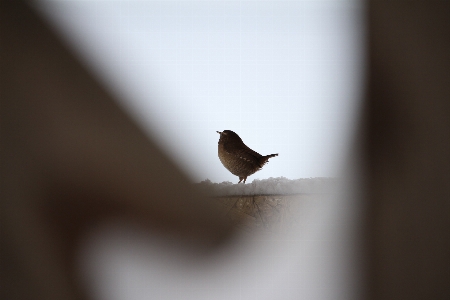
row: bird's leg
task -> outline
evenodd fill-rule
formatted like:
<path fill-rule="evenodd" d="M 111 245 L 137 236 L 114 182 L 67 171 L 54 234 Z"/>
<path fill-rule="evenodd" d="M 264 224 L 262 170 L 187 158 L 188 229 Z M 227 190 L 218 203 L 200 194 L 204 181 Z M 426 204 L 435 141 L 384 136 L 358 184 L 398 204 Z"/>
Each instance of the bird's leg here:
<path fill-rule="evenodd" d="M 244 180 L 243 184 L 244 183 L 245 184 L 247 177 L 247 176 L 243 178 Z"/>
<path fill-rule="evenodd" d="M 244 178 L 243 177 L 239 177 L 240 181 L 239 179 L 238 185 Z M 245 184 L 245 181 L 244 182 Z"/>

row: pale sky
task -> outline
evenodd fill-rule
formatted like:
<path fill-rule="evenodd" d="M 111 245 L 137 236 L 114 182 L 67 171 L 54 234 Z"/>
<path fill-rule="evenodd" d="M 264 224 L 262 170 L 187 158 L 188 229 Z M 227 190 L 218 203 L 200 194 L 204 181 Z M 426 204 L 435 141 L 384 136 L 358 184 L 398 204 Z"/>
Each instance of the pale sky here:
<path fill-rule="evenodd" d="M 363 80 L 362 75 L 362 38 L 363 30 L 359 12 L 360 5 L 354 1 L 42 1 L 39 5 L 54 22 L 87 65 L 114 94 L 148 134 L 153 136 L 194 181 L 209 179 L 214 182 L 230 181 L 235 183 L 239 180 L 222 166 L 217 155 L 218 131 L 235 130 L 249 147 L 263 155 L 278 153 L 262 170 L 249 177 L 247 181 L 283 176 L 291 179 L 330 176 L 336 176 L 341 170 L 354 129 Z"/>

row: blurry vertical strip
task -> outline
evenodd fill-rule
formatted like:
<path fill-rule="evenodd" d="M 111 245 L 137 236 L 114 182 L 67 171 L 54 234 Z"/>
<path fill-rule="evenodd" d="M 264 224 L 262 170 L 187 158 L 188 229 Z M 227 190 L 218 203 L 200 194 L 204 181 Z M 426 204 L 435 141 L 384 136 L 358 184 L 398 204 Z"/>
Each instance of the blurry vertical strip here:
<path fill-rule="evenodd" d="M 368 77 L 363 129 L 363 159 L 366 169 L 366 255 L 368 262 L 367 299 L 449 299 L 450 292 L 450 116 L 450 1 L 384 1 L 370 0 L 367 7 L 368 35 Z"/>

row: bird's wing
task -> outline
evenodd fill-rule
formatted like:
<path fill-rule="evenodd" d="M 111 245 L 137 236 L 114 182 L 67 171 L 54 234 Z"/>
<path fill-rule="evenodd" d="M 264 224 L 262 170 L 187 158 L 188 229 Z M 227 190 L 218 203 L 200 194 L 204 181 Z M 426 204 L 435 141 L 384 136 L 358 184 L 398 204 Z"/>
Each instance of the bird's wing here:
<path fill-rule="evenodd" d="M 226 145 L 224 148 L 227 152 L 233 155 L 250 163 L 254 166 L 260 168 L 263 166 L 260 163 L 260 158 L 263 156 L 245 145 L 238 147 L 233 146 L 235 145 Z"/>

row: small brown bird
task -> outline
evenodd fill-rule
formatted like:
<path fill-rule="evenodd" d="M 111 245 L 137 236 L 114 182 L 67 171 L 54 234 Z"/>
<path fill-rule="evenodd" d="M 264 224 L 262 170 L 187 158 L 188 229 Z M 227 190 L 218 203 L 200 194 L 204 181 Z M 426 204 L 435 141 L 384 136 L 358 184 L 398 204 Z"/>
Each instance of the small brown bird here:
<path fill-rule="evenodd" d="M 227 169 L 233 174 L 239 177 L 239 184 L 242 180 L 245 184 L 247 177 L 258 171 L 267 163 L 269 158 L 277 156 L 279 154 L 274 154 L 263 156 L 251 149 L 243 143 L 242 139 L 234 132 L 230 130 L 226 130 L 222 132 L 216 131 L 221 135 L 218 144 L 218 155 L 220 160 L 226 169 Z"/>

